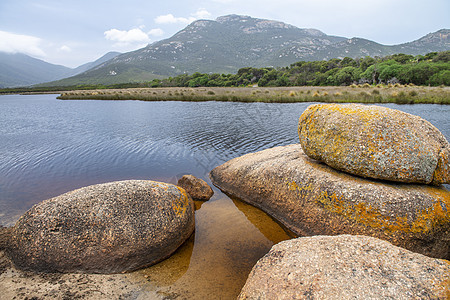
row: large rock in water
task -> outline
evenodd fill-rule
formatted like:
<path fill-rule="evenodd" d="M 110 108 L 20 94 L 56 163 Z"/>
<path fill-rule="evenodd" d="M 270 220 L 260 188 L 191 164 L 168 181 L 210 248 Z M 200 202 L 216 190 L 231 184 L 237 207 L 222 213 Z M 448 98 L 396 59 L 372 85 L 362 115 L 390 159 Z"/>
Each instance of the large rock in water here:
<path fill-rule="evenodd" d="M 300 145 L 296 144 L 269 149 L 235 158 L 212 170 L 210 174 L 213 183 L 226 193 L 236 197 L 261 209 L 282 223 L 299 236 L 350 234 L 359 234 L 377 237 L 389 241 L 395 245 L 433 257 L 450 259 L 450 192 L 443 187 L 383 182 L 361 178 L 335 170 L 324 164 L 310 158 L 304 154 Z"/>
<path fill-rule="evenodd" d="M 151 181 L 131 180 L 94 185 L 75 190 L 35 205 L 20 218 L 12 229 L 7 252 L 16 266 L 23 269 L 47 272 L 72 272 L 113 273 L 130 271 L 156 263 L 170 256 L 194 231 L 194 206 L 192 200 L 183 189 L 173 185 Z"/>
<path fill-rule="evenodd" d="M 386 299 L 447 299 L 450 295 L 450 262 L 443 260 L 430 258 L 423 255 L 414 253 L 378 239 L 362 236 L 341 235 L 339 236 L 325 236 L 305 237 L 282 242 L 272 247 L 269 253 L 259 260 L 252 270 L 238 299 Z"/>
<path fill-rule="evenodd" d="M 437 185 L 450 182 L 450 144 L 439 130 L 427 121 L 419 117 L 393 109 L 377 106 L 370 106 L 358 104 L 318 104 L 309 106 L 300 117 L 298 128 L 300 142 L 305 153 L 312 158 L 319 160 L 336 169 L 360 176 L 365 177 L 403 182 L 433 184 Z"/>

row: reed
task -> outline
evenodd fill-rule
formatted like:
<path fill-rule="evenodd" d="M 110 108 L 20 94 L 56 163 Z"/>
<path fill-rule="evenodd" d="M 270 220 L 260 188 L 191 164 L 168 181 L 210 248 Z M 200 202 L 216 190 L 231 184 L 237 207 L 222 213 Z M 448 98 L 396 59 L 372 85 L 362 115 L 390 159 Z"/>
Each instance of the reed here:
<path fill-rule="evenodd" d="M 62 92 L 58 99 L 69 100 L 130 100 L 153 101 L 213 101 L 246 102 L 288 103 L 303 102 L 352 103 L 387 103 L 410 104 L 421 103 L 444 104 L 450 104 L 450 87 L 425 87 L 394 85 L 388 86 L 371 86 L 378 89 L 367 90 L 367 87 L 360 89 L 353 87 L 276 87 L 271 88 L 267 87 L 262 88 L 254 87 L 228 87 L 192 88 L 188 89 L 171 87 L 167 88 L 141 88 L 119 89 L 85 90 Z"/>

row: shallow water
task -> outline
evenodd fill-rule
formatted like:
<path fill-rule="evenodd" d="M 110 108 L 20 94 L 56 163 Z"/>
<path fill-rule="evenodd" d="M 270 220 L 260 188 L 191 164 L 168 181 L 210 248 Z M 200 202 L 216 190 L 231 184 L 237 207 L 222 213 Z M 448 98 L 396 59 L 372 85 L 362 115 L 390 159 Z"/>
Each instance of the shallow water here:
<path fill-rule="evenodd" d="M 194 174 L 210 183 L 208 174 L 211 169 L 234 157 L 276 146 L 297 143 L 297 118 L 310 103 L 284 104 L 250 103 L 198 102 L 85 101 L 57 101 L 55 95 L 15 96 L 0 96 L 0 225 L 12 225 L 22 213 L 40 201 L 83 186 L 111 181 L 129 179 L 149 179 L 175 183 L 183 174 Z M 237 295 L 253 265 L 276 243 L 290 237 L 280 226 L 260 210 L 228 197 L 215 188 L 215 194 L 209 202 L 197 203 L 195 235 L 171 258 L 151 268 L 135 272 L 136 280 L 145 279 L 143 289 L 156 291 L 171 298 L 233 298 Z M 436 126 L 450 139 L 450 107 L 437 105 L 400 105 L 390 104 L 386 106 L 422 116 Z"/>

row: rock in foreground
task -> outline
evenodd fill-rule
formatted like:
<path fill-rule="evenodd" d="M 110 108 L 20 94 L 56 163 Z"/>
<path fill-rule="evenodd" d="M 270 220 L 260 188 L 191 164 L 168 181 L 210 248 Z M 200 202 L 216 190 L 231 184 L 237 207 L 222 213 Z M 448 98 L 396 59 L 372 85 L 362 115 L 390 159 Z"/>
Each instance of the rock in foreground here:
<path fill-rule="evenodd" d="M 363 236 L 340 235 L 340 236 L 325 236 L 305 237 L 282 242 L 272 247 L 269 253 L 259 260 L 253 269 L 238 299 L 365 299 L 369 298 L 374 299 L 445 299 L 449 296 L 450 272 L 450 265 L 448 261 L 431 258 L 402 249 L 379 239 Z"/>
<path fill-rule="evenodd" d="M 170 256 L 192 233 L 195 227 L 193 201 L 184 190 L 174 185 L 142 180 L 131 180 L 94 185 L 82 188 L 42 202 L 34 206 L 21 217 L 13 228 L 7 251 L 15 265 L 22 269 L 47 272 L 68 272 L 113 273 L 130 271 L 156 263 Z"/>
<path fill-rule="evenodd" d="M 192 175 L 184 175 L 178 180 L 177 185 L 179 186 L 186 190 L 186 191 L 192 198 L 196 200 L 207 201 L 212 197 L 214 193 L 211 187 L 203 180 L 196 177 Z"/>
<path fill-rule="evenodd" d="M 318 104 L 309 106 L 300 117 L 298 129 L 300 142 L 305 153 L 312 158 L 319 160 L 336 169 L 364 177 L 402 182 L 433 184 L 436 185 L 450 183 L 450 145 L 441 132 L 429 122 L 419 117 L 393 109 L 377 106 L 370 106 L 358 104 Z"/>
<path fill-rule="evenodd" d="M 450 259 L 450 192 L 444 188 L 425 185 L 397 184 L 360 178 L 333 169 L 306 156 L 299 145 L 290 145 L 265 150 L 235 158 L 212 170 L 210 175 L 213 183 L 226 193 L 238 198 L 263 210 L 300 236 L 350 234 L 359 234 L 377 237 L 412 251 L 439 258 Z"/>

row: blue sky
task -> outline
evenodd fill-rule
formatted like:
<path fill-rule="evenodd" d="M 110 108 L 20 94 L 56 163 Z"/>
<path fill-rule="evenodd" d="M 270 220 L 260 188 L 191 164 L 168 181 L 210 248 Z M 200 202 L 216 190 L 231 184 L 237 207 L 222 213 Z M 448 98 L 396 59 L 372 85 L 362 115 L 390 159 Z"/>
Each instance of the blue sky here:
<path fill-rule="evenodd" d="M 330 35 L 337 35 L 347 37 L 363 37 L 384 44 L 397 44 L 414 40 L 443 28 L 450 28 L 450 0 L 376 0 L 372 1 L 362 0 L 230 0 L 188 1 L 100 0 L 0 0 L 0 51 L 13 53 L 20 52 L 53 63 L 73 67 L 92 61 L 110 51 L 126 52 L 140 48 L 149 43 L 169 37 L 196 19 L 214 19 L 219 16 L 230 14 L 248 15 L 253 17 L 277 20 L 303 28 L 316 28 Z"/>

